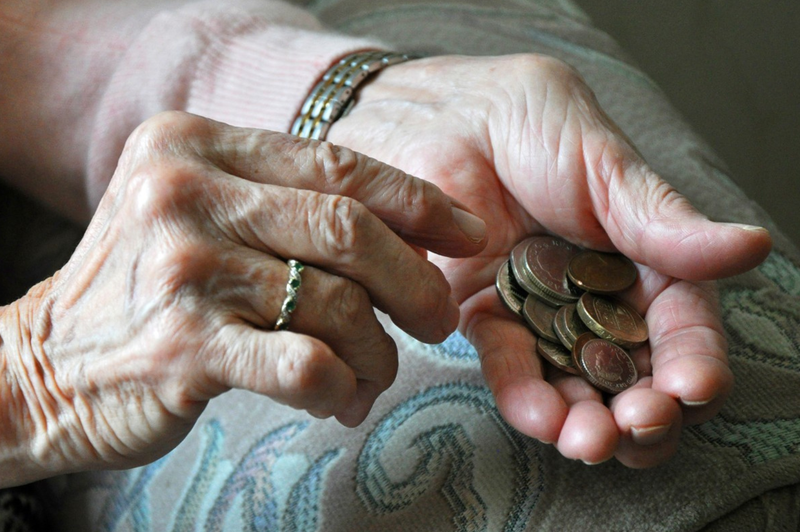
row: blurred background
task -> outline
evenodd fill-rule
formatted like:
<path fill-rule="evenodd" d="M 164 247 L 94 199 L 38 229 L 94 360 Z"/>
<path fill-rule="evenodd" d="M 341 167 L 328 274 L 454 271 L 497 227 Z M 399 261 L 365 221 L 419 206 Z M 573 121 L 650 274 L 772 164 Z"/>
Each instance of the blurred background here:
<path fill-rule="evenodd" d="M 600 28 L 611 34 L 663 90 L 682 114 L 729 165 L 733 178 L 748 195 L 768 211 L 774 220 L 795 243 L 800 247 L 800 3 L 796 0 L 635 0 L 576 0 Z"/>

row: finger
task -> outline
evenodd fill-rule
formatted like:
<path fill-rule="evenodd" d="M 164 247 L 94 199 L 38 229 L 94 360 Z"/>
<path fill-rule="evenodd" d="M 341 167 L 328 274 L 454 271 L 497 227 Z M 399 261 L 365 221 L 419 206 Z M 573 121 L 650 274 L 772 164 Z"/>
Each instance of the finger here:
<path fill-rule="evenodd" d="M 556 446 L 563 456 L 590 464 L 601 463 L 611 458 L 616 450 L 619 437 L 617 426 L 613 416 L 603 402 L 602 393 L 581 377 L 557 370 L 549 373 L 548 381 L 561 395 L 569 407 L 569 412 L 560 433 Z"/>
<path fill-rule="evenodd" d="M 522 433 L 547 443 L 553 443 L 557 441 L 569 409 L 560 394 L 544 380 L 542 362 L 535 353 L 536 339 L 522 322 L 510 316 L 507 310 L 501 308 L 493 289 L 486 289 L 464 303 L 467 320 L 464 334 L 480 355 L 483 374 L 488 386 L 495 398 L 499 410 L 504 419 Z"/>
<path fill-rule="evenodd" d="M 664 462 L 676 452 L 681 431 L 682 421 L 681 409 L 676 401 L 668 395 L 650 388 L 653 379 L 644 378 L 634 387 L 621 393 L 612 399 L 610 406 L 620 434 L 619 444 L 615 456 L 624 465 L 638 468 L 651 467 Z"/>
<path fill-rule="evenodd" d="M 588 464 L 595 464 L 603 462 L 611 458 L 614 454 L 617 448 L 619 436 L 617 426 L 608 408 L 600 402 L 593 400 L 584 400 L 576 403 L 571 406 L 557 442 L 557 448 L 562 455 L 568 458 L 581 460 Z"/>
<path fill-rule="evenodd" d="M 583 401 L 594 401 L 602 404 L 603 400 L 602 393 L 590 384 L 582 377 L 570 374 L 560 370 L 550 371 L 548 367 L 548 373 L 547 380 L 562 397 L 567 405 L 571 407 L 576 404 Z"/>
<path fill-rule="evenodd" d="M 647 316 L 650 337 L 653 389 L 664 393 L 678 400 L 684 407 L 685 423 L 697 423 L 705 421 L 716 415 L 733 387 L 733 374 L 728 366 L 726 337 L 719 315 L 716 287 L 713 283 L 693 283 L 678 281 L 659 292 L 648 309 Z"/>
<path fill-rule="evenodd" d="M 254 185 L 243 180 L 229 180 L 227 186 L 221 187 L 214 199 L 200 198 L 211 217 L 230 239 L 275 256 L 296 259 L 306 264 L 314 265 L 338 276 L 348 278 L 366 289 L 373 304 L 391 316 L 396 324 L 423 342 L 442 342 L 457 326 L 459 313 L 458 305 L 450 295 L 450 288 L 441 271 L 418 254 L 361 204 L 349 198 L 269 185 Z"/>
<path fill-rule="evenodd" d="M 364 205 L 406 241 L 447 256 L 471 256 L 482 250 L 485 244 L 486 224 L 465 206 L 444 194 L 438 187 L 352 150 L 326 142 L 310 141 L 290 135 L 265 131 L 235 128 L 219 123 L 209 123 L 213 137 L 217 140 L 212 150 L 206 150 L 213 163 L 231 174 L 261 183 L 311 190 L 322 193 L 352 197 Z"/>
<path fill-rule="evenodd" d="M 200 366 L 205 377 L 228 388 L 244 389 L 268 396 L 277 401 L 295 408 L 309 410 L 323 416 L 336 415 L 347 411 L 356 398 L 356 378 L 353 371 L 322 342 L 314 338 L 289 332 L 266 332 L 255 329 L 245 324 L 231 323 L 221 328 L 201 357 Z"/>
<path fill-rule="evenodd" d="M 321 341 L 351 369 L 357 381 L 356 399 L 346 412 L 338 415 L 342 422 L 351 426 L 360 423 L 369 411 L 376 398 L 392 384 L 397 374 L 397 350 L 394 342 L 380 325 L 366 291 L 352 281 L 332 275 L 312 267 L 304 267 L 301 276 L 301 284 L 297 290 L 296 307 L 291 315 L 290 328 L 292 332 L 311 336 Z M 276 322 L 284 299 L 287 293 L 288 267 L 284 262 L 247 248 L 238 247 L 234 256 L 229 256 L 216 262 L 215 267 L 223 272 L 222 279 L 208 287 L 209 296 L 222 301 L 230 313 L 247 322 L 269 330 Z"/>
<path fill-rule="evenodd" d="M 300 295 L 305 299 L 299 301 L 290 324 L 290 330 L 310 335 L 324 342 L 352 369 L 357 381 L 356 397 L 344 412 L 336 414 L 337 419 L 346 426 L 357 426 L 366 418 L 378 396 L 388 389 L 395 380 L 398 369 L 397 347 L 393 339 L 384 330 L 377 318 L 366 290 L 348 279 L 337 277 L 310 267 L 303 271 L 304 277 Z"/>

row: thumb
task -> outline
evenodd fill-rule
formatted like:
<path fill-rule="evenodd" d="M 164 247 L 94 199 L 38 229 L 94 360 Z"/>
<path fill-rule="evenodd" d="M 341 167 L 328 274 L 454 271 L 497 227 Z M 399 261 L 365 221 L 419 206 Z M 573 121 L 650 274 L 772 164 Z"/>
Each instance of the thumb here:
<path fill-rule="evenodd" d="M 740 224 L 713 222 L 694 208 L 688 200 L 654 172 L 631 150 L 605 150 L 607 158 L 620 153 L 628 162 L 611 161 L 595 166 L 596 171 L 587 173 L 592 193 L 591 202 L 597 219 L 616 248 L 635 261 L 648 266 L 663 274 L 687 280 L 707 280 L 731 276 L 750 270 L 762 262 L 770 252 L 772 242 L 768 231 L 764 228 Z"/>
<path fill-rule="evenodd" d="M 509 165 L 511 177 L 517 174 L 512 190 L 526 209 L 549 230 L 582 245 L 599 249 L 615 248 L 632 259 L 668 276 L 689 280 L 709 280 L 738 274 L 753 268 L 766 258 L 772 246 L 770 234 L 763 228 L 726 223 L 714 223 L 694 208 L 688 200 L 662 179 L 647 165 L 625 134 L 603 110 L 593 93 L 576 73 L 550 91 L 553 108 L 562 112 L 543 115 L 540 134 L 531 136 L 530 153 L 516 160 L 530 161 L 533 166 L 526 172 L 519 172 L 518 166 Z"/>

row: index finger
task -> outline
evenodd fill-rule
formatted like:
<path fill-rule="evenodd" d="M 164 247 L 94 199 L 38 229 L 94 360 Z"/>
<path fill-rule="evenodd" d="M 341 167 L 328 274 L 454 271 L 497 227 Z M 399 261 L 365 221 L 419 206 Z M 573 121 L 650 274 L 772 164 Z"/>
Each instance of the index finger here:
<path fill-rule="evenodd" d="M 485 245 L 486 224 L 465 206 L 442 192 L 437 186 L 347 148 L 320 141 L 312 141 L 285 134 L 260 130 L 236 128 L 219 123 L 209 122 L 215 141 L 213 148 L 206 155 L 213 163 L 229 173 L 252 181 L 351 197 L 364 205 L 407 242 L 446 256 L 471 256 L 481 251 Z"/>

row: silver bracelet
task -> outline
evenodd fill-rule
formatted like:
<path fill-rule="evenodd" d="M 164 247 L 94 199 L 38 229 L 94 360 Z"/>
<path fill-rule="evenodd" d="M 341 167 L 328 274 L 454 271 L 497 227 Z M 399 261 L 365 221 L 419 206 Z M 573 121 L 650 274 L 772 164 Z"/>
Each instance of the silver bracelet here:
<path fill-rule="evenodd" d="M 410 60 L 416 56 L 391 52 L 370 51 L 350 54 L 342 59 L 324 74 L 323 78 L 310 93 L 291 129 L 291 133 L 300 137 L 317 140 L 324 140 L 332 123 L 347 114 L 354 103 L 356 88 L 372 74 L 389 66 Z"/>

